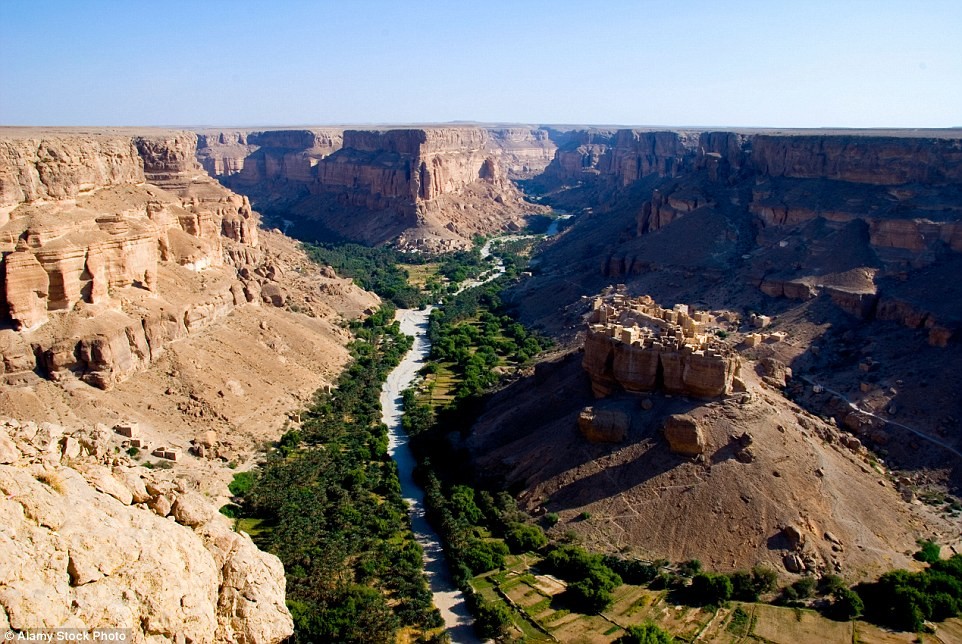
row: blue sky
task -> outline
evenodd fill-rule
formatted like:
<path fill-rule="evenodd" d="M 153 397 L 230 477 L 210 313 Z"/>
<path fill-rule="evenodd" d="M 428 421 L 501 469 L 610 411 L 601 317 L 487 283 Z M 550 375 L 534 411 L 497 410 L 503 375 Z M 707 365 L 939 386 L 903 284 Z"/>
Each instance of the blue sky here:
<path fill-rule="evenodd" d="M 118 125 L 219 126 L 444 122 L 455 120 L 499 122 L 699 126 L 818 127 L 962 127 L 962 3 L 958 0 L 675 1 L 543 2 L 376 1 L 160 0 L 0 0 L 0 125 Z"/>

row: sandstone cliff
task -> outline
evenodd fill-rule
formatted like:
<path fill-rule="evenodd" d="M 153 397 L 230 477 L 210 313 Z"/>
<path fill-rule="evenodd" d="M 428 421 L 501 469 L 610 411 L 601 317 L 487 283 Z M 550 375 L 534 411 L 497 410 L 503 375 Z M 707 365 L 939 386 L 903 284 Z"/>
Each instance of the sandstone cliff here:
<path fill-rule="evenodd" d="M 276 231 L 260 230 L 248 200 L 223 188 L 201 170 L 195 159 L 195 134 L 154 130 L 62 130 L 6 130 L 0 138 L 3 224 L 0 228 L 0 316 L 0 415 L 13 418 L 0 433 L 0 486 L 7 499 L 0 506 L 8 529 L 0 575 L 0 627 L 115 625 L 135 628 L 140 641 L 274 642 L 289 636 L 292 622 L 284 604 L 284 575 L 276 559 L 259 552 L 246 536 L 235 534 L 214 509 L 227 502 L 226 486 L 236 467 L 248 464 L 319 387 L 332 383 L 348 359 L 346 323 L 377 306 L 379 299 L 310 261 L 294 242 Z M 138 425 L 137 443 L 123 442 L 103 427 Z M 139 461 L 173 469 L 153 474 L 134 465 Z M 97 428 L 65 433 L 58 426 Z"/>
<path fill-rule="evenodd" d="M 231 188 L 250 196 L 257 206 L 292 224 L 294 233 L 307 238 L 344 238 L 376 243 L 399 238 L 401 246 L 440 250 L 465 247 L 474 234 L 522 227 L 525 214 L 539 209 L 526 203 L 509 179 L 529 177 L 543 170 L 555 149 L 545 131 L 522 128 L 433 127 L 416 129 L 271 131 L 240 133 L 203 133 L 198 155 L 207 170 Z"/>
<path fill-rule="evenodd" d="M 685 305 L 671 310 L 659 308 L 649 297 L 631 299 L 622 294 L 613 294 L 595 300 L 585 339 L 582 365 L 590 378 L 595 396 L 604 397 L 617 391 L 646 392 L 657 390 L 703 398 L 711 398 L 731 393 L 733 379 L 737 375 L 739 363 L 729 347 L 716 339 L 710 330 L 715 323 L 715 317 L 705 312 L 689 313 Z"/>
<path fill-rule="evenodd" d="M 224 483 L 216 467 L 248 459 L 261 441 L 276 438 L 288 412 L 303 405 L 318 387 L 332 382 L 347 359 L 345 322 L 378 305 L 378 299 L 309 260 L 291 240 L 276 232 L 260 231 L 247 199 L 224 189 L 200 170 L 194 159 L 194 134 L 149 130 L 127 131 L 25 130 L 1 138 L 5 222 L 0 229 L 0 313 L 4 329 L 0 327 L 0 410 L 10 416 L 74 425 L 135 420 L 148 429 L 153 445 L 173 445 L 186 453 L 189 441 L 205 430 L 220 432 L 224 439 L 216 461 L 201 459 L 184 464 L 209 470 L 211 490 Z"/>
<path fill-rule="evenodd" d="M 605 278 L 636 279 L 650 272 L 668 269 L 700 274 L 711 281 L 733 273 L 770 296 L 807 300 L 823 294 L 851 314 L 871 320 L 882 301 L 879 318 L 903 320 L 908 327 L 921 327 L 906 310 L 925 316 L 933 344 L 945 344 L 962 324 L 962 311 L 937 302 L 907 302 L 879 289 L 891 289 L 894 282 L 912 284 L 905 292 L 924 290 L 920 271 L 962 250 L 962 138 L 954 131 L 911 132 L 716 131 L 583 130 L 552 133 L 560 146 L 542 178 L 534 182 L 550 203 L 585 215 L 572 235 L 553 244 L 561 265 L 590 265 L 584 249 L 590 247 L 595 269 Z"/>
<path fill-rule="evenodd" d="M 269 643 L 281 641 L 293 633 L 293 622 L 284 602 L 285 582 L 282 565 L 276 557 L 258 550 L 247 534 L 232 531 L 229 520 L 187 480 L 136 466 L 124 455 L 115 453 L 121 439 L 106 428 L 67 431 L 59 425 L 8 420 L 0 422 L 0 515 L 4 527 L 0 534 L 0 629 L 81 628 L 131 628 L 134 642 L 165 642 L 169 641 Z"/>
<path fill-rule="evenodd" d="M 158 133 L 147 137 L 62 135 L 0 139 L 0 175 L 10 179 L 4 185 L 4 224 L 0 230 L 0 249 L 3 253 L 0 313 L 25 335 L 26 351 L 37 357 L 35 365 L 11 355 L 17 342 L 5 341 L 5 374 L 15 362 L 58 379 L 72 373 L 101 388 L 108 388 L 157 359 L 169 343 L 200 331 L 245 303 L 286 306 L 283 290 L 274 285 L 277 271 L 269 252 L 259 248 L 257 220 L 247 199 L 225 190 L 204 175 L 195 160 L 195 135 L 188 133 Z M 186 280 L 204 283 L 189 295 L 177 287 Z M 53 327 L 41 330 L 52 319 Z"/>

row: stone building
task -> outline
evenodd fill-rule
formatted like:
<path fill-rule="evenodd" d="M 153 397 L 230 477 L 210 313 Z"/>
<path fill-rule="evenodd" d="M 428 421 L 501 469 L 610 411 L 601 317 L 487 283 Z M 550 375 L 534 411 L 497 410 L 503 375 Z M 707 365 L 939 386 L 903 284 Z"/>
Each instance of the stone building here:
<path fill-rule="evenodd" d="M 648 295 L 632 299 L 619 289 L 610 289 L 603 295 L 595 299 L 588 320 L 583 366 L 590 376 L 595 397 L 604 397 L 620 389 L 631 392 L 660 390 L 702 398 L 711 398 L 731 393 L 732 382 L 739 369 L 738 358 L 727 344 L 710 331 L 716 324 L 716 317 L 708 312 L 689 310 L 688 305 L 676 305 L 670 309 L 661 308 Z"/>

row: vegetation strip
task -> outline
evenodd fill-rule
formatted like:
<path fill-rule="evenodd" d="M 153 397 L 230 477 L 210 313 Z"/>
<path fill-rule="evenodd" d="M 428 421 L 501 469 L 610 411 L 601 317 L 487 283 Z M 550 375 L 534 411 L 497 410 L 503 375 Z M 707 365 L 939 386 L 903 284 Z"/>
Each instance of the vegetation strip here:
<path fill-rule="evenodd" d="M 251 474 L 240 475 L 232 491 L 239 497 L 242 516 L 261 519 L 266 529 L 257 536 L 259 545 L 282 558 L 288 581 L 288 603 L 295 621 L 294 641 L 393 642 L 398 629 L 406 626 L 424 634 L 440 626 L 440 616 L 432 604 L 423 573 L 422 550 L 412 536 L 406 506 L 402 499 L 395 465 L 387 453 L 387 430 L 380 421 L 379 391 L 383 380 L 411 346 L 411 338 L 400 333 L 392 306 L 387 305 L 353 328 L 357 339 L 350 345 L 353 361 L 341 376 L 333 393 L 318 392 L 299 428 L 289 430 L 266 456 L 266 462 Z"/>

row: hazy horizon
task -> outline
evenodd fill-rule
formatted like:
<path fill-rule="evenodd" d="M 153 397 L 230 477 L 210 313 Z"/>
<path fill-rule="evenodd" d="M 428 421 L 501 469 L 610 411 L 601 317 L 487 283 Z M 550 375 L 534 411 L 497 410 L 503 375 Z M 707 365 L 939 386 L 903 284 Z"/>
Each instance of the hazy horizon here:
<path fill-rule="evenodd" d="M 400 4 L 387 2 L 341 3 L 290 1 L 273 4 L 177 1 L 160 4 L 6 0 L 0 8 L 0 124 L 10 126 L 155 127 L 285 127 L 312 125 L 388 126 L 458 123 L 761 129 L 944 129 L 962 127 L 962 3 L 943 1 L 829 3 L 822 0 L 784 7 L 761 2 L 695 2 L 677 7 L 654 2 L 611 2 L 586 10 L 580 2 L 489 3 L 464 7 L 438 2 Z"/>

